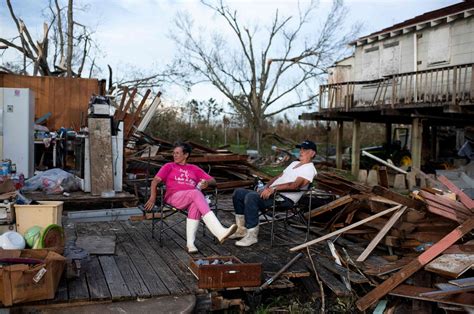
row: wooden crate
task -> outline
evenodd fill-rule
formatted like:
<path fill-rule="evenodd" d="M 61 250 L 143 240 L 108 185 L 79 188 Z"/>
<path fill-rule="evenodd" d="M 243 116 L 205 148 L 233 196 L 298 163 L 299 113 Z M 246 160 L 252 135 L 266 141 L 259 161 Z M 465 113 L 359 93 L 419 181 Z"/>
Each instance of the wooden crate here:
<path fill-rule="evenodd" d="M 237 287 L 253 287 L 260 286 L 262 278 L 262 268 L 261 263 L 244 263 L 234 256 L 215 256 L 217 257 L 199 258 L 192 258 L 190 262 L 190 267 L 195 276 L 198 278 L 198 287 L 204 289 L 215 289 Z M 232 261 L 232 264 L 211 264 L 216 260 L 225 262 Z M 205 261 L 209 261 L 208 265 L 199 264 L 198 260 Z"/>

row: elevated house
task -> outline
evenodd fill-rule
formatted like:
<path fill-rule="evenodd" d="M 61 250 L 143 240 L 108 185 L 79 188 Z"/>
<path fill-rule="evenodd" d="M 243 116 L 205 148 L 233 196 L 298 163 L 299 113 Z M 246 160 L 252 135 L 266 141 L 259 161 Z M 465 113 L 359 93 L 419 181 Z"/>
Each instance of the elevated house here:
<path fill-rule="evenodd" d="M 360 122 L 385 123 L 387 144 L 391 141 L 392 125 L 401 123 L 411 125 L 411 145 L 412 163 L 414 167 L 420 167 L 422 144 L 431 146 L 422 148 L 430 152 L 432 158 L 437 158 L 437 126 L 456 126 L 462 129 L 474 125 L 474 0 L 466 1 L 426 13 L 360 38 L 350 43 L 354 48 L 353 55 L 337 62 L 329 69 L 328 85 L 320 85 L 319 111 L 302 114 L 300 120 L 322 120 L 337 121 L 337 166 L 341 167 L 343 121 L 353 122 L 352 163 L 352 173 L 357 174 L 359 169 L 360 141 Z"/>

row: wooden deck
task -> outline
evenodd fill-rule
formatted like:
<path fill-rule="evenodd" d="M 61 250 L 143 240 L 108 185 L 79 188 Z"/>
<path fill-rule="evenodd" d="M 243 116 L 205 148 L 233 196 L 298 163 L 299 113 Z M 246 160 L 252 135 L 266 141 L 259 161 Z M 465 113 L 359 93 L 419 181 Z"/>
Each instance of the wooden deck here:
<path fill-rule="evenodd" d="M 83 270 L 78 278 L 63 275 L 55 299 L 40 304 L 70 305 L 127 300 L 160 296 L 174 296 L 204 293 L 197 286 L 197 280 L 188 268 L 191 256 L 185 251 L 185 223 L 178 224 L 173 230 L 168 230 L 164 236 L 163 247 L 159 246 L 158 229 L 155 229 L 155 239 L 151 239 L 151 219 L 137 222 L 128 221 L 73 223 L 66 221 L 64 225 L 68 242 L 80 236 L 90 235 L 116 236 L 116 247 L 114 255 L 91 255 L 89 261 L 82 263 Z M 200 225 L 196 245 L 201 252 L 191 257 L 207 257 L 219 255 L 233 255 L 245 262 L 261 262 L 266 278 L 269 278 L 296 255 L 287 249 L 304 241 L 304 232 L 294 229 L 290 231 L 284 229 L 283 223 L 278 223 L 278 236 L 272 249 L 270 245 L 270 224 L 262 225 L 258 244 L 248 248 L 239 248 L 234 245 L 235 240 L 229 240 L 221 245 L 215 242 L 207 230 L 204 236 Z M 299 261 L 286 272 L 296 277 L 304 277 L 309 276 L 307 265 Z M 233 214 L 228 211 L 219 211 L 218 216 L 227 225 L 233 221 Z M 282 281 L 271 286 L 272 289 L 291 287 L 293 282 L 283 279 Z M 291 243 L 281 244 L 290 239 Z"/>

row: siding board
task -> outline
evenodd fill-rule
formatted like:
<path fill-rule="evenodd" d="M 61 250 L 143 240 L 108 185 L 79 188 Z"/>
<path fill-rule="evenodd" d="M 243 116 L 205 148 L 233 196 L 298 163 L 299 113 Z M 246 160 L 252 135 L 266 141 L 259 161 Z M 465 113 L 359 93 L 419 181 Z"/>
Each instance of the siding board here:
<path fill-rule="evenodd" d="M 13 88 L 28 88 L 34 91 L 35 97 L 35 120 L 50 111 L 52 115 L 47 122 L 47 126 L 52 130 L 56 130 L 63 126 L 78 129 L 81 121 L 81 113 L 87 113 L 89 99 L 92 94 L 99 94 L 99 81 L 95 79 L 69 78 L 53 77 L 35 77 L 0 73 L 0 87 Z"/>

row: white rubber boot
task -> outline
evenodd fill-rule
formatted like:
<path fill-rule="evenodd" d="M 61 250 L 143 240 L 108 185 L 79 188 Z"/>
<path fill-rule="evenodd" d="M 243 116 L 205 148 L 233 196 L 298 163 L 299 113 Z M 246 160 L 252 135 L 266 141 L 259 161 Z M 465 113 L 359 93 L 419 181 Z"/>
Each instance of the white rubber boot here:
<path fill-rule="evenodd" d="M 187 247 L 188 253 L 196 253 L 199 251 L 198 250 L 194 244 L 196 238 L 196 234 L 199 226 L 199 220 L 196 220 L 187 218 L 186 221 L 186 237 Z"/>
<path fill-rule="evenodd" d="M 247 247 L 252 245 L 258 242 L 258 237 L 259 227 L 257 224 L 257 226 L 253 228 L 247 229 L 247 233 L 245 237 L 235 243 L 236 246 Z"/>
<path fill-rule="evenodd" d="M 202 218 L 205 223 L 207 227 L 211 232 L 219 241 L 221 243 L 222 243 L 231 235 L 237 230 L 237 226 L 234 224 L 232 225 L 228 228 L 223 227 L 218 219 L 214 213 L 214 212 L 211 211 L 204 216 Z"/>
<path fill-rule="evenodd" d="M 244 237 L 247 233 L 247 229 L 245 226 L 245 216 L 236 214 L 235 216 L 236 220 L 237 230 L 233 235 L 229 236 L 229 239 L 239 239 Z"/>

